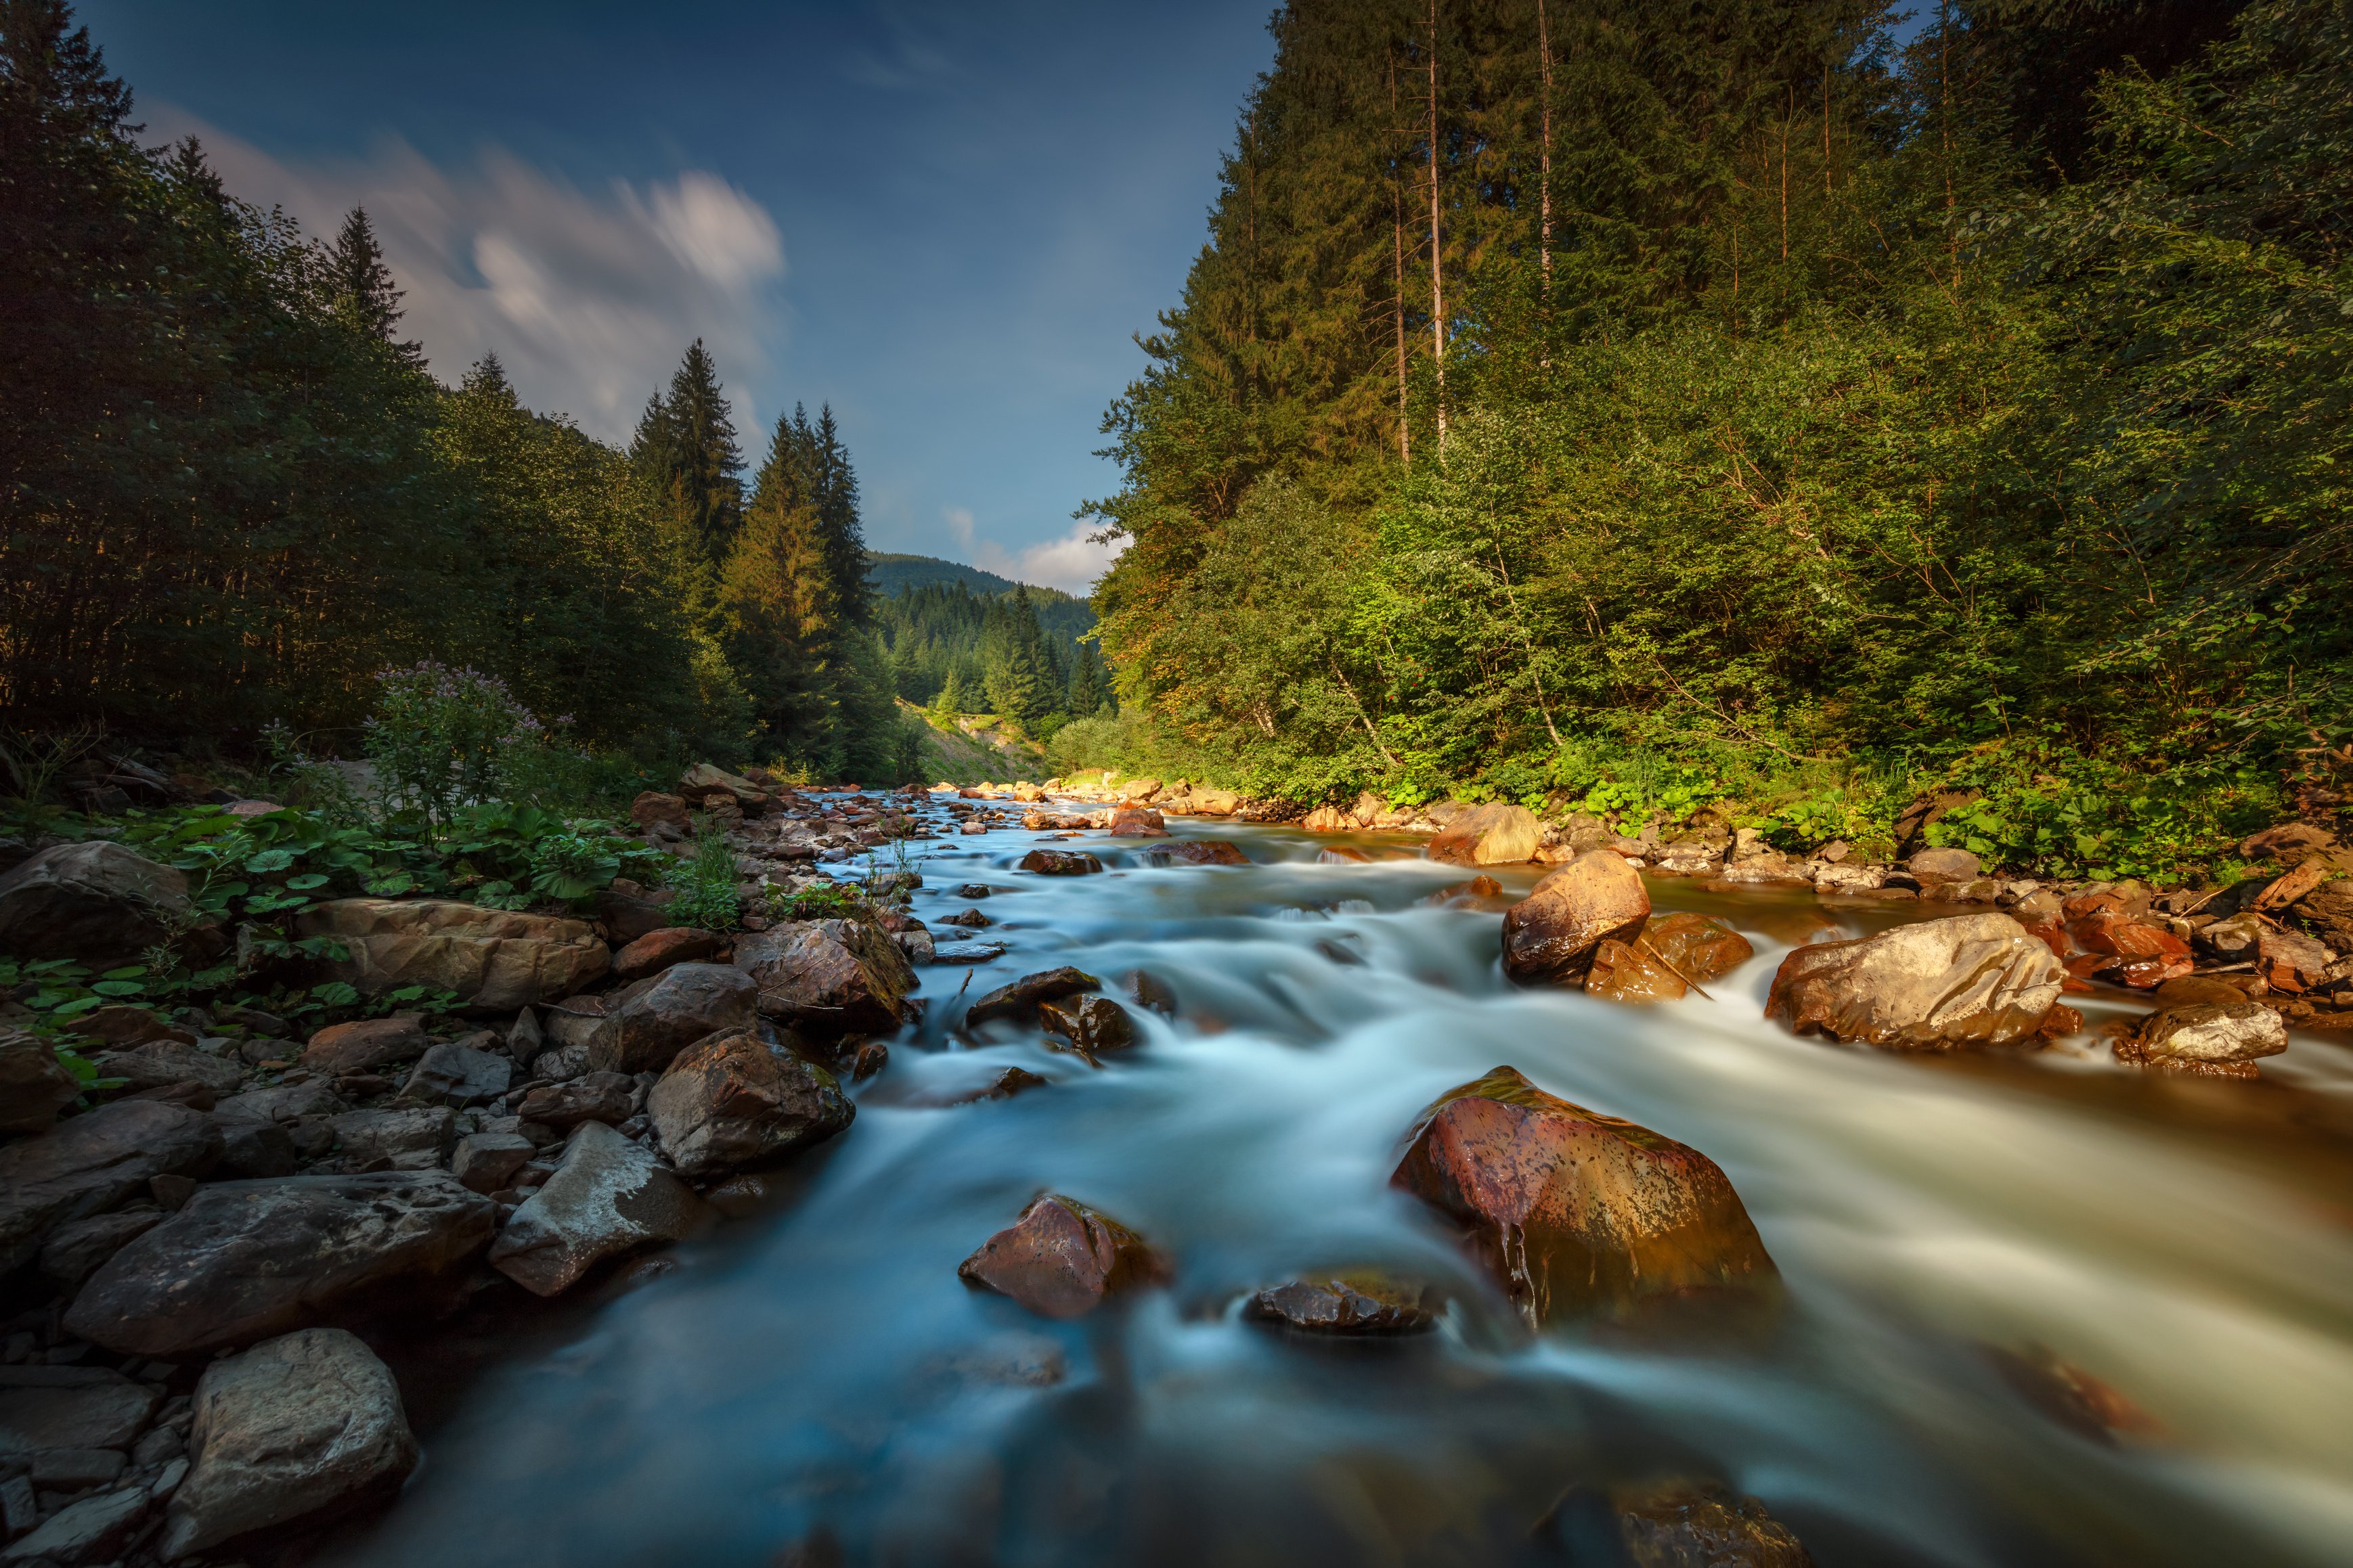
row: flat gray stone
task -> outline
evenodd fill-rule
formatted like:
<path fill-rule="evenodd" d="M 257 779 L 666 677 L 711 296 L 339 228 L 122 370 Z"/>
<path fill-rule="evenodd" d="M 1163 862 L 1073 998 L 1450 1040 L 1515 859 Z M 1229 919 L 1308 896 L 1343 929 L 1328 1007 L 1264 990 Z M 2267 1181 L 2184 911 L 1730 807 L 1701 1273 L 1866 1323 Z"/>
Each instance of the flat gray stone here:
<path fill-rule="evenodd" d="M 58 1226 L 46 1240 L 40 1253 L 40 1270 L 61 1289 L 70 1292 L 121 1247 L 166 1217 L 163 1210 L 151 1206 L 144 1209 L 93 1216 Z"/>
<path fill-rule="evenodd" d="M 185 1107 L 150 1100 L 119 1101 L 62 1123 L 52 1132 L 0 1147 L 0 1276 L 12 1272 L 35 1258 L 47 1231 L 60 1224 L 111 1210 L 147 1192 L 151 1178 L 160 1174 L 207 1175 L 220 1156 L 223 1145 L 219 1131 L 206 1114 Z"/>
<path fill-rule="evenodd" d="M 149 1507 L 145 1489 L 133 1488 L 89 1498 L 67 1507 L 37 1530 L 0 1552 L 0 1562 L 15 1563 L 42 1560 L 69 1564 L 79 1564 L 107 1560 L 128 1540 Z"/>
<path fill-rule="evenodd" d="M 331 1119 L 339 1151 L 348 1159 L 358 1161 L 379 1157 L 393 1158 L 415 1152 L 429 1153 L 437 1163 L 450 1150 L 456 1136 L 454 1113 L 444 1106 L 406 1110 L 368 1110 L 350 1111 Z"/>
<path fill-rule="evenodd" d="M 154 1388 L 104 1368 L 44 1368 L 48 1372 L 83 1373 L 79 1379 L 44 1386 L 0 1386 L 0 1452 L 26 1454 L 47 1449 L 127 1448 L 146 1424 L 163 1396 Z"/>
<path fill-rule="evenodd" d="M 489 1255 L 491 1264 L 537 1295 L 551 1296 L 569 1287 L 600 1261 L 655 1243 L 680 1240 L 700 1229 L 711 1218 L 708 1205 L 654 1154 L 601 1121 L 584 1121 L 574 1129 L 556 1173 L 514 1213 Z"/>
<path fill-rule="evenodd" d="M 401 1089 L 403 1097 L 427 1101 L 443 1101 L 454 1106 L 476 1105 L 505 1094 L 512 1081 L 513 1061 L 510 1057 L 484 1048 L 497 1037 L 484 1031 L 465 1040 L 439 1043 L 427 1050 Z"/>
<path fill-rule="evenodd" d="M 129 1243 L 90 1278 L 65 1316 L 67 1331 L 112 1352 L 172 1360 L 314 1326 L 368 1321 L 437 1295 L 489 1244 L 495 1227 L 495 1205 L 438 1171 L 310 1176 L 206 1184 L 174 1216 Z"/>

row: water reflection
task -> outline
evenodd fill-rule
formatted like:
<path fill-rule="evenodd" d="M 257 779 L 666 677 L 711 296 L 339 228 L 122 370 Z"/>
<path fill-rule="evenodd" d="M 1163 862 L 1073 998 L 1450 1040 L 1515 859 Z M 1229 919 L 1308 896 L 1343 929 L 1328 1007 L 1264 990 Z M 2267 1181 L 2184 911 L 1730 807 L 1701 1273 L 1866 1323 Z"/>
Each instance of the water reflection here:
<path fill-rule="evenodd" d="M 1013 1029 L 955 1037 L 956 970 L 924 971 L 932 1013 L 860 1095 L 860 1120 L 772 1212 L 680 1254 L 677 1270 L 593 1313 L 560 1351 L 533 1353 L 473 1387 L 403 1501 L 355 1554 L 369 1564 L 903 1563 L 1516 1563 L 1568 1560 L 1533 1529 L 1567 1489 L 1673 1474 L 1715 1479 L 1762 1498 L 1825 1564 L 2318 1563 L 2353 1562 L 2353 1300 L 2344 1051 L 2302 1036 L 2261 1085 L 2147 1081 L 2086 1053 L 1921 1061 L 1788 1038 L 1758 1016 L 1778 956 L 1828 927 L 1853 935 L 1902 917 L 1886 907 L 1655 883 L 1659 905 L 1726 917 L 1757 942 L 1757 959 L 1698 996 L 1640 1011 L 1503 984 L 1493 912 L 1423 901 L 1468 874 L 1409 858 L 1318 864 L 1324 841 L 1284 830 L 1186 825 L 1242 845 L 1250 868 L 1152 867 L 1123 845 L 1105 877 L 1043 879 L 1010 870 L 1035 836 L 1003 832 L 931 846 L 921 916 L 964 909 L 956 886 L 984 880 L 1006 957 L 971 975 L 969 994 L 1064 962 L 1110 979 L 1145 969 L 1176 995 L 1173 1020 L 1138 1009 L 1142 1044 L 1097 1069 Z M 1771 1322 L 1723 1332 L 1590 1324 L 1531 1339 L 1428 1214 L 1385 1185 L 1401 1131 L 1437 1092 L 1508 1061 L 1550 1091 L 1651 1126 L 1713 1155 L 1740 1191 L 1788 1284 Z M 1177 1264 L 1172 1288 L 1071 1324 L 1050 1322 L 957 1282 L 956 1262 L 1045 1188 L 1089 1202 L 1145 1234 Z M 1450 1304 L 1437 1333 L 1398 1343 L 1322 1345 L 1240 1319 L 1243 1296 L 1303 1269 L 1377 1266 L 1430 1279 Z M 2155 1432 L 2122 1438 L 2074 1426 L 2030 1369 L 2042 1359 L 2085 1372 L 2146 1414 Z M 938 1109 L 1010 1066 L 1050 1080 L 1012 1100 Z M 1515 896 L 1534 871 L 1495 872 Z"/>

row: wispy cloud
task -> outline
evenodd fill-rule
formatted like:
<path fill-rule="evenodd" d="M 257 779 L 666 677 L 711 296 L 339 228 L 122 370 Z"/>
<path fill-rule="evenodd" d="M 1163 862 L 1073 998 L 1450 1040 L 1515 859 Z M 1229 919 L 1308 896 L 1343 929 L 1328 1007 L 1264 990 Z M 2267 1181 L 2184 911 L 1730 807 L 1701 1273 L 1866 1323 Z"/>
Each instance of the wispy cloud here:
<path fill-rule="evenodd" d="M 966 508 L 943 508 L 942 518 L 955 545 L 970 564 L 1018 582 L 1055 587 L 1082 596 L 1090 593 L 1094 583 L 1129 542 L 1124 537 L 1109 543 L 1097 543 L 1089 539 L 1090 528 L 1083 523 L 1073 526 L 1064 536 L 1010 551 L 994 540 L 977 537 L 974 514 Z"/>
<path fill-rule="evenodd" d="M 330 236 L 352 205 L 366 207 L 398 286 L 406 291 L 404 333 L 420 340 L 435 374 L 451 381 L 487 353 L 497 353 L 526 403 L 571 414 L 594 435 L 624 441 L 648 395 L 666 380 L 689 342 L 702 336 L 734 390 L 765 369 L 780 321 L 776 289 L 786 271 L 782 237 L 766 210 L 721 177 L 695 170 L 642 187 L 617 179 L 603 191 L 586 191 L 492 147 L 467 168 L 441 168 L 399 140 L 383 142 L 368 159 L 301 165 L 285 163 L 165 106 L 147 106 L 150 134 L 199 136 L 232 194 L 263 206 L 281 205 L 312 233 Z M 738 391 L 738 427 L 757 429 L 756 415 Z"/>

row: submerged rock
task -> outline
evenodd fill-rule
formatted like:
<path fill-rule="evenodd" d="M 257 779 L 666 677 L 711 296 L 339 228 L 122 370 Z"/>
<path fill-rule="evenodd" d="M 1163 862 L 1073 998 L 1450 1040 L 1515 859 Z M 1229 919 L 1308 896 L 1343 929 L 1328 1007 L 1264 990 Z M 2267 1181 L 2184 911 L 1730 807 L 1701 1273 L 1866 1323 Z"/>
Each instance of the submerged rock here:
<path fill-rule="evenodd" d="M 1616 940 L 1605 940 L 1597 946 L 1582 987 L 1588 994 L 1618 1003 L 1641 1004 L 1678 999 L 1686 994 L 1689 986 L 1646 946 L 1633 945 Z"/>
<path fill-rule="evenodd" d="M 1799 947 L 1786 957 L 1774 979 L 1765 1014 L 1799 1033 L 1817 1031 L 1836 1038 L 1894 1049 L 1939 1050 L 2008 1044 L 2034 1036 L 2059 998 L 2067 971 L 2048 947 L 2006 914 L 1982 912 L 1901 926 L 1870 938 Z"/>
<path fill-rule="evenodd" d="M 656 1243 L 681 1240 L 701 1229 L 712 1217 L 707 1205 L 650 1152 L 601 1122 L 586 1121 L 575 1128 L 556 1173 L 513 1215 L 489 1255 L 491 1264 L 536 1295 L 550 1296 L 567 1289 L 598 1262 Z"/>
<path fill-rule="evenodd" d="M 418 1453 L 391 1371 L 356 1336 L 339 1329 L 311 1329 L 285 1335 L 207 1366 L 195 1390 L 189 1440 L 194 1464 L 172 1498 L 160 1551 L 167 1560 L 199 1552 L 261 1529 L 294 1523 L 316 1524 L 395 1492 L 417 1462 Z"/>
<path fill-rule="evenodd" d="M 491 1241 L 495 1221 L 493 1204 L 438 1170 L 211 1184 L 200 1188 L 178 1213 L 126 1245 L 90 1279 L 65 1316 L 68 1331 L 111 1351 L 170 1360 L 318 1325 L 358 1322 L 394 1312 L 446 1287 Z"/>
<path fill-rule="evenodd" d="M 1144 852 L 1144 859 L 1156 867 L 1178 864 L 1236 866 L 1246 866 L 1251 863 L 1237 845 L 1224 839 L 1187 839 L 1152 847 Z"/>
<path fill-rule="evenodd" d="M 1499 1067 L 1480 1079 L 1449 1091 L 1424 1112 L 1390 1181 L 1464 1225 L 1481 1258 L 1532 1327 L 1565 1310 L 1627 1305 L 1641 1298 L 1740 1283 L 1776 1273 L 1752 1222 L 1723 1171 L 1702 1153 L 1631 1122 L 1595 1112 L 1538 1089 L 1514 1068 Z"/>
<path fill-rule="evenodd" d="M 1040 1315 L 1063 1319 L 1081 1317 L 1123 1289 L 1161 1282 L 1166 1268 L 1134 1232 L 1075 1200 L 1050 1194 L 1034 1200 L 1015 1225 L 994 1235 L 958 1268 L 960 1279 L 1009 1297 Z"/>
<path fill-rule="evenodd" d="M 1661 1486 L 1612 1489 L 1610 1501 L 1617 1513 L 1618 1534 L 1634 1568 L 1811 1568 L 1813 1560 L 1801 1542 L 1755 1499 L 1718 1487 L 1671 1483 Z"/>
<path fill-rule="evenodd" d="M 2112 1051 L 2118 1060 L 2133 1065 L 2234 1077 L 2254 1076 L 2256 1059 L 2284 1052 L 2288 1045 L 2286 1027 L 2278 1012 L 2244 997 L 2231 1002 L 2179 1002 L 2142 1019 L 2132 1037 L 2116 1041 Z"/>
<path fill-rule="evenodd" d="M 1639 936 L 1629 942 L 1610 939 L 1599 944 L 1583 987 L 1588 994 L 1623 1003 L 1643 1003 L 1681 998 L 1694 985 L 1703 986 L 1754 957 L 1754 949 L 1744 936 L 1719 922 L 1688 911 L 1649 918 Z"/>
<path fill-rule="evenodd" d="M 833 1074 L 747 1029 L 706 1039 L 681 1054 L 650 1091 L 646 1108 L 663 1152 L 682 1174 L 702 1178 L 777 1159 L 797 1149 L 832 1137 L 849 1127 L 856 1112 Z"/>
<path fill-rule="evenodd" d="M 1311 1331 L 1344 1335 L 1383 1335 L 1424 1331 L 1435 1325 L 1435 1315 L 1426 1308 L 1426 1289 L 1417 1282 L 1400 1279 L 1377 1271 L 1358 1271 L 1326 1279 L 1293 1281 L 1258 1291 L 1245 1310 L 1247 1316 Z"/>
<path fill-rule="evenodd" d="M 1042 1002 L 1037 1011 L 1048 1033 L 1066 1040 L 1070 1050 L 1096 1066 L 1099 1054 L 1128 1048 L 1135 1043 L 1134 1021 L 1118 1003 L 1105 996 L 1088 994 Z"/>
<path fill-rule="evenodd" d="M 1039 1003 L 1103 989 L 1101 979 L 1075 967 L 1065 965 L 1048 971 L 1033 973 L 985 994 L 968 1005 L 964 1021 L 967 1027 L 1000 1018 L 1026 1025 L 1037 1023 Z"/>
<path fill-rule="evenodd" d="M 1546 875 L 1527 898 L 1506 911 L 1502 933 L 1505 975 L 1522 985 L 1573 982 L 1585 974 L 1599 944 L 1606 940 L 1628 941 L 1641 932 L 1651 906 L 1639 872 L 1613 851 L 1597 849 Z"/>
<path fill-rule="evenodd" d="M 1029 851 L 1018 863 L 1019 869 L 1042 875 L 1068 876 L 1101 873 L 1105 869 L 1103 862 L 1092 853 L 1052 850 L 1039 848 Z"/>

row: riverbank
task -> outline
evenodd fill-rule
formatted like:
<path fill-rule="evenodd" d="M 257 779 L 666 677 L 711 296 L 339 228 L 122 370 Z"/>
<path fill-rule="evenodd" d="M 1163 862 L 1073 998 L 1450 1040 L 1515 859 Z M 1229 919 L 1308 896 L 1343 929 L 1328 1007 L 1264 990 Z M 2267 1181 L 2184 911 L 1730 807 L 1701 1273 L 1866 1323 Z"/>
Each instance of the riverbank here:
<path fill-rule="evenodd" d="M 1956 1113 L 2067 1118 L 2057 1086 L 2099 1083 L 2101 1116 L 2133 1104 L 2140 1082 L 2238 1098 L 2204 1114 L 2184 1100 L 2141 1133 L 2170 1159 L 2220 1135 L 2290 1184 L 2342 1158 L 2339 1142 L 2310 1137 L 2343 1053 L 2302 1036 L 2223 1084 L 2129 1067 L 2116 1049 L 2221 966 L 2191 943 L 2193 969 L 2149 987 L 2116 984 L 2105 963 L 2061 980 L 2032 934 L 2005 941 L 2022 982 L 2006 987 L 2021 1026 L 2000 1041 L 1947 1013 L 1962 1055 L 1998 1071 L 1974 1085 L 1824 1065 L 1852 1060 L 1764 1022 L 1792 962 L 1981 913 L 2010 925 L 2011 911 L 1957 898 L 1820 891 L 1795 879 L 1670 874 L 1614 846 L 1548 864 L 1495 859 L 1518 825 L 1453 813 L 1428 841 L 1356 825 L 1311 834 L 1304 826 L 1235 826 L 1012 787 L 983 794 L 781 795 L 699 774 L 693 804 L 732 825 L 744 884 L 797 897 L 841 887 L 841 912 L 827 920 L 749 920 L 765 930 L 707 933 L 659 924 L 665 900 L 617 888 L 581 934 L 556 917 L 451 902 L 354 899 L 320 919 L 355 946 L 347 973 L 386 993 L 498 945 L 467 1005 L 438 1017 L 341 1025 L 298 1042 L 263 1020 L 215 1018 L 193 1042 L 154 1037 L 117 1050 L 156 1071 L 215 1071 L 119 1094 L 107 1108 L 0 1148 L 1 1191 L 58 1191 L 57 1142 L 134 1117 L 171 1121 L 191 1144 L 186 1158 L 136 1177 L 118 1149 L 97 1184 L 74 1187 L 89 1215 L 37 1237 L 32 1269 L 93 1260 L 75 1287 L 18 1309 L 9 1366 L 70 1373 L 126 1405 L 145 1403 L 111 1438 L 111 1477 L 73 1478 L 38 1454 L 18 1473 L 46 1531 L 80 1509 L 83 1562 L 157 1560 L 213 1518 L 252 1519 L 257 1496 L 290 1511 L 219 1543 L 255 1561 L 371 1508 L 417 1459 L 402 1411 L 420 1405 L 469 1412 L 422 1437 L 438 1457 L 373 1550 L 380 1560 L 609 1561 L 626 1539 L 674 1553 L 712 1538 L 712 1525 L 668 1508 L 626 1524 L 590 1495 L 640 1502 L 679 1483 L 575 1447 L 586 1429 L 632 1432 L 628 1448 L 689 1444 L 708 1468 L 688 1490 L 729 1484 L 736 1465 L 673 1426 L 687 1412 L 763 1450 L 817 1411 L 865 1411 L 878 1432 L 1043 1463 L 1098 1389 L 1157 1403 L 1150 1367 L 1179 1352 L 1188 1322 L 1217 1324 L 1225 1376 L 1288 1385 L 1314 1418 L 1276 1468 L 1324 1462 L 1351 1386 L 1420 1409 L 1443 1445 L 1470 1440 L 1443 1376 L 1487 1365 L 1521 1430 L 1497 1436 L 1514 1454 L 1558 1441 L 1561 1413 L 1546 1406 L 1550 1343 L 1617 1364 L 1606 1322 L 1577 1315 L 1525 1335 L 1506 1278 L 1483 1274 L 1444 1226 L 1377 1196 L 1416 1105 L 1514 1062 L 1542 1089 L 1631 1118 L 1718 1162 L 1797 1294 L 1804 1321 L 1852 1261 L 1810 1244 L 1828 1167 L 1862 1157 L 1802 1093 L 1839 1100 L 1856 1070 L 1892 1105 L 1952 1098 Z M 1064 1332 L 1008 1296 L 940 1297 L 958 1261 L 1014 1222 L 1040 1185 L 1107 1217 L 1157 1258 L 1134 1303 Z M 1370 1264 L 1413 1279 L 1436 1351 L 1342 1373 L 1269 1367 L 1241 1310 L 1286 1279 Z M 535 1301 L 607 1300 L 589 1398 L 604 1414 L 567 1408 L 538 1374 L 459 1400 L 437 1385 L 421 1399 L 366 1368 L 438 1363 L 414 1351 L 419 1323 L 475 1324 Z M 1638 1512 L 1634 1489 L 1678 1479 L 1760 1497 L 1823 1561 L 1915 1561 L 1894 1526 L 1926 1503 L 1903 1488 L 1828 1507 L 1760 1477 L 1754 1458 L 1731 1460 L 1725 1411 L 1653 1453 L 1655 1474 L 1554 1458 L 1551 1480 L 1509 1484 L 1554 1497 L 1582 1466 Z M 2009 1326 L 1970 1363 L 2022 1400 L 1989 1428 L 2090 1419 L 2097 1445 L 2147 1440 L 2135 1415 L 2180 1421 L 2171 1393 L 2130 1376 L 2123 1405 L 2093 1405 L 2124 1365 L 2147 1373 L 2141 1342 Z M 873 1544 L 882 1514 L 950 1476 L 892 1479 L 828 1438 L 793 1464 L 852 1467 L 843 1512 L 713 1513 L 730 1543 L 763 1531 Z M 1616 891 L 1641 900 L 1591 928 L 1561 973 L 1505 984 L 1514 920 L 1558 900 L 1540 879 L 1616 867 Z M 208 1295 L 186 1243 L 217 1230 L 228 1201 L 271 1190 L 269 1271 L 303 1315 L 257 1317 L 252 1302 Z M 364 1464 L 306 1467 L 243 1411 L 304 1411 L 322 1420 L 328 1389 L 375 1391 L 335 1417 L 380 1435 Z M 685 1351 L 672 1315 L 766 1322 L 732 1368 Z M 1138 1519 L 1033 1516 L 1027 1539 L 1158 1551 L 1125 1535 Z M 327 1247 L 326 1209 L 360 1202 L 401 1214 L 408 1251 L 382 1232 Z M 1233 1438 L 1216 1406 L 1177 1418 L 1189 1436 L 1164 1456 L 1185 1471 Z M 681 795 L 639 803 L 647 846 L 689 848 Z M 2070 913 L 2062 931 L 2158 931 L 2124 900 Z M 258 1108 L 294 1152 L 292 1170 L 260 1175 L 229 1165 L 280 1139 L 251 1129 Z M 487 1517 L 472 1485 L 494 1486 L 511 1530 L 461 1542 L 459 1521 Z M 1419 1449 L 1423 1496 L 1487 1484 Z M 1801 1444 L 1837 1448 L 1859 1437 L 1875 1395 Z M 1282 1534 L 1305 1524 L 1271 1494 L 1235 1518 Z M 1978 1488 L 1961 1514 L 2029 1531 L 2014 1505 Z M 1731 1104 L 1760 1093 L 1790 1123 L 1787 1144 Z M 739 1294 L 786 1268 L 786 1321 Z M 683 1408 L 637 1406 L 628 1356 Z M 1735 1375 L 1815 1384 L 1771 1354 Z M 2078 1028 L 2044 1030 L 2063 986 L 2086 1016 Z M 1768 1090 L 1736 1069 L 1743 1052 L 1795 1081 Z M 48 1256 L 63 1230 L 109 1221 L 106 1237 Z M 219 1458 L 209 1494 L 178 1501 L 192 1469 Z M 795 1415 L 770 1428 L 735 1381 Z M 1045 1448 L 995 1422 L 1029 1410 Z M 179 1134 L 145 1130 L 138 1155 L 169 1154 Z M 991 1173 L 939 1193 L 938 1173 Z M 2090 1155 L 2084 1179 L 2125 1173 Z"/>

